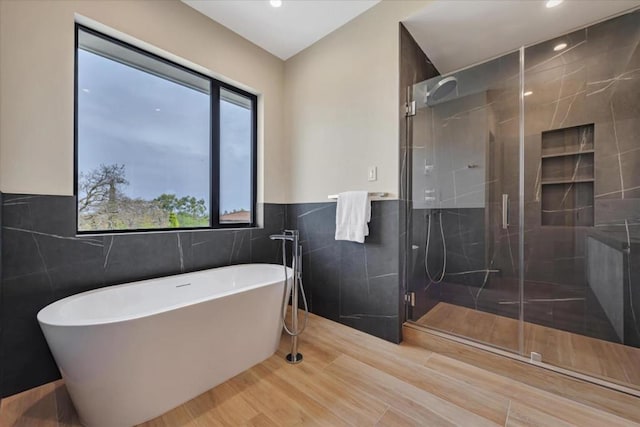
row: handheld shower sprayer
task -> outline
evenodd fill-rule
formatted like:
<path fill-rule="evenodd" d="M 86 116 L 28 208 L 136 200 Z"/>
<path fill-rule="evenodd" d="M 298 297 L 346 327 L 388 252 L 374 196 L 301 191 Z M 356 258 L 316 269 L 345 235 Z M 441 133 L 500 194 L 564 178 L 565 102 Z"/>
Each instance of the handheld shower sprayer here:
<path fill-rule="evenodd" d="M 308 306 L 302 282 L 302 247 L 299 243 L 299 230 L 286 230 L 281 234 L 270 235 L 270 240 L 278 240 L 282 241 L 282 248 L 283 264 L 285 275 L 285 285 L 283 293 L 282 310 L 282 317 L 283 327 L 286 333 L 292 337 L 291 352 L 285 357 L 288 362 L 293 364 L 301 362 L 303 358 L 302 354 L 297 352 L 298 342 L 298 337 L 306 328 L 308 321 Z M 289 277 L 287 269 L 286 242 L 292 241 L 292 278 L 293 282 L 291 288 L 289 288 Z M 298 303 L 299 295 L 298 290 L 302 295 L 305 314 L 302 328 L 298 324 Z M 292 305 L 292 313 L 291 328 L 288 327 L 285 320 L 289 297 L 291 297 Z"/>
<path fill-rule="evenodd" d="M 440 227 L 440 231 L 442 243 L 443 256 L 443 260 L 442 269 L 439 277 L 437 278 L 433 277 L 429 271 L 428 262 L 429 251 L 431 236 L 432 219 L 432 215 L 436 215 L 432 212 L 427 214 L 428 218 L 428 222 L 426 242 L 425 247 L 425 257 L 424 261 L 425 269 L 426 274 L 431 283 L 441 283 L 444 279 L 446 272 L 447 253 L 445 236 L 443 228 L 442 218 L 442 214 L 441 210 L 438 214 L 438 220 Z"/>

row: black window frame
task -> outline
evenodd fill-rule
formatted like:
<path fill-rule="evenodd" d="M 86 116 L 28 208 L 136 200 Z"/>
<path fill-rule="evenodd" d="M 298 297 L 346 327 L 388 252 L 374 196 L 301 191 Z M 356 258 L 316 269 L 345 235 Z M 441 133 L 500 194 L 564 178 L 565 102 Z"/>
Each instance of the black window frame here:
<path fill-rule="evenodd" d="M 161 232 L 186 232 L 190 231 L 241 228 L 257 228 L 257 133 L 258 125 L 257 121 L 258 97 L 254 94 L 196 71 L 163 57 L 147 51 L 136 46 L 95 30 L 79 23 L 75 23 L 74 58 L 74 187 L 75 209 L 75 231 L 77 235 L 114 234 Z M 79 173 L 78 162 L 78 64 L 79 34 L 81 30 L 100 38 L 136 52 L 175 67 L 209 81 L 210 85 L 210 91 L 211 113 L 209 122 L 210 134 L 210 196 L 209 211 L 210 225 L 201 227 L 152 228 L 138 229 L 106 230 L 79 230 L 78 193 L 78 177 Z M 221 132 L 220 113 L 220 91 L 221 87 L 249 99 L 251 103 L 251 208 L 250 222 L 220 222 L 220 136 Z"/>

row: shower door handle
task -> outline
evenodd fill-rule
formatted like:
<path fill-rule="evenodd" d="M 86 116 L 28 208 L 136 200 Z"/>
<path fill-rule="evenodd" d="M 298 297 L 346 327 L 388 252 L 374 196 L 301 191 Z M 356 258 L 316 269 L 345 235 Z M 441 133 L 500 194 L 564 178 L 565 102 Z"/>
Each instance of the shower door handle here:
<path fill-rule="evenodd" d="M 508 194 L 502 194 L 502 227 L 503 229 L 507 229 L 509 225 L 509 198 Z"/>

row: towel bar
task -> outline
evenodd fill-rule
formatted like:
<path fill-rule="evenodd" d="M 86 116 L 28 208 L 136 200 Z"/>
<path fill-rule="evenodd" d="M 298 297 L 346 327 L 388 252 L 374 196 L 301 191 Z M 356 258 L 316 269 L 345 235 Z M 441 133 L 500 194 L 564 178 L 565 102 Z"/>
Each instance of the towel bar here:
<path fill-rule="evenodd" d="M 370 198 L 382 198 L 386 197 L 388 193 L 384 192 L 370 192 L 369 195 Z M 332 199 L 337 200 L 339 195 L 335 194 L 334 195 L 330 195 L 329 194 L 328 199 Z"/>

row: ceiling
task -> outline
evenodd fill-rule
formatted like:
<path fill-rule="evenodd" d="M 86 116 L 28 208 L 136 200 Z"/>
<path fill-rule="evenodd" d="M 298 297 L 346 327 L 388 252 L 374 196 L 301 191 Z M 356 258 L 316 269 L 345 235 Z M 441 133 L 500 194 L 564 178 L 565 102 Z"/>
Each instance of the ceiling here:
<path fill-rule="evenodd" d="M 545 8 L 546 0 L 434 0 L 421 10 L 403 22 L 422 49 L 440 72 L 444 74 L 487 60 L 528 45 L 555 37 L 623 12 L 640 6 L 640 0 L 567 0 L 553 8 Z M 381 0 L 282 0 L 282 6 L 278 8 L 271 7 L 268 0 L 181 0 L 186 4 L 280 58 L 286 60 L 377 4 Z"/>
<path fill-rule="evenodd" d="M 267 0 L 240 1 L 236 0 L 182 0 L 183 2 L 278 57 L 285 60 L 309 46 L 377 4 L 381 0 L 283 0 L 281 8 L 273 8 Z"/>
<path fill-rule="evenodd" d="M 640 0 L 567 0 L 553 8 L 546 8 L 544 0 L 435 0 L 422 10 L 403 22 L 423 50 L 442 75 L 498 56 L 524 46 L 555 37 L 627 10 L 640 6 Z"/>

